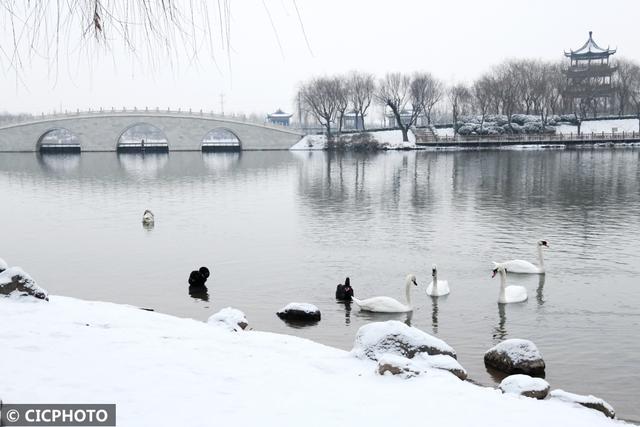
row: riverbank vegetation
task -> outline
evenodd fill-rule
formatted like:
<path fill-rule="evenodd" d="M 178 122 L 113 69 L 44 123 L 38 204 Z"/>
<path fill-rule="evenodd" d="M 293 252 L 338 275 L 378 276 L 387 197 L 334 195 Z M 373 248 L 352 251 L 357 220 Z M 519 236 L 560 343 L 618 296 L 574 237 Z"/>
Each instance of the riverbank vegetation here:
<path fill-rule="evenodd" d="M 456 133 L 463 134 L 469 130 L 465 123 L 473 122 L 480 125 L 477 134 L 493 134 L 485 128 L 485 123 L 499 117 L 504 119 L 500 132 L 521 133 L 522 117 L 535 117 L 527 132 L 545 133 L 559 118 L 576 123 L 590 116 L 597 116 L 603 107 L 597 98 L 585 98 L 575 101 L 566 95 L 568 87 L 564 63 L 531 59 L 507 60 L 493 67 L 470 83 L 448 84 L 428 72 L 400 73 L 389 73 L 377 78 L 370 73 L 355 71 L 349 74 L 314 77 L 300 84 L 298 92 L 302 113 L 322 126 L 326 135 L 331 139 L 332 133 L 341 134 L 345 126 L 345 118 L 350 115 L 350 128 L 365 130 L 367 113 L 372 103 L 384 107 L 391 125 L 401 130 L 404 142 L 408 141 L 408 129 L 419 124 L 429 126 L 435 121 L 437 112 L 437 121 L 451 123 Z M 621 116 L 630 115 L 640 118 L 640 65 L 635 61 L 622 58 L 615 62 L 617 69 L 611 84 L 614 88 L 614 95 L 607 107 L 608 111 Z"/>

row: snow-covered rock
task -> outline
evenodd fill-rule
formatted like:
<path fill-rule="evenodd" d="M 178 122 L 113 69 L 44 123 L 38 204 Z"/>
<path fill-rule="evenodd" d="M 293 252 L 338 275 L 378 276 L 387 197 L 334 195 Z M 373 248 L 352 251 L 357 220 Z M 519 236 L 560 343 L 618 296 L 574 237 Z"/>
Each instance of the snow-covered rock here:
<path fill-rule="evenodd" d="M 244 330 L 248 327 L 248 322 L 244 313 L 237 309 L 230 307 L 226 307 L 208 318 L 207 323 L 217 326 L 222 327 L 235 332 Z"/>
<path fill-rule="evenodd" d="M 503 379 L 498 388 L 505 393 L 521 395 L 532 398 L 541 399 L 547 398 L 550 388 L 549 384 L 544 379 L 536 378 L 522 374 L 518 374 L 514 375 L 511 375 Z"/>
<path fill-rule="evenodd" d="M 396 375 L 406 378 L 414 377 L 425 372 L 421 366 L 419 366 L 410 359 L 394 354 L 385 354 L 380 357 L 376 368 L 376 372 L 381 375 L 389 374 Z"/>
<path fill-rule="evenodd" d="M 409 326 L 402 322 L 394 320 L 383 322 L 374 322 L 360 327 L 356 335 L 352 354 L 359 358 L 366 358 L 377 361 L 383 354 L 394 354 L 409 358 L 413 358 L 416 354 L 423 353 L 430 355 L 444 354 L 456 358 L 456 352 L 447 343 L 416 328 Z"/>
<path fill-rule="evenodd" d="M 596 410 L 601 412 L 610 418 L 615 418 L 615 412 L 612 406 L 604 400 L 591 395 L 581 395 L 567 392 L 561 389 L 551 390 L 550 395 L 551 399 L 556 399 L 581 405 L 588 408 Z"/>
<path fill-rule="evenodd" d="M 7 265 L 6 261 L 1 258 L 0 259 L 0 273 L 7 269 L 8 267 L 8 263 Z"/>
<path fill-rule="evenodd" d="M 410 359 L 400 355 L 387 353 L 382 355 L 378 361 L 376 372 L 382 375 L 389 373 L 393 375 L 399 375 L 405 378 L 410 378 L 424 373 L 434 369 L 449 372 L 463 381 L 467 378 L 467 371 L 459 364 L 457 360 L 447 355 L 438 354 L 433 356 L 422 353 L 417 354 L 414 358 Z"/>
<path fill-rule="evenodd" d="M 12 267 L 6 269 L 0 273 L 0 295 L 13 296 L 30 296 L 38 299 L 49 300 L 47 291 L 37 285 L 34 279 L 31 277 L 19 267 Z"/>
<path fill-rule="evenodd" d="M 321 312 L 315 305 L 307 303 L 297 303 L 290 303 L 281 309 L 276 313 L 280 318 L 284 320 L 302 322 L 306 321 L 311 322 L 318 322 L 321 318 Z"/>
<path fill-rule="evenodd" d="M 484 360 L 485 364 L 498 370 L 510 374 L 515 374 L 519 373 L 536 376 L 544 376 L 545 368 L 545 363 L 540 352 L 534 343 L 528 340 L 520 339 L 509 339 L 503 341 L 487 351 L 484 356 Z"/>
<path fill-rule="evenodd" d="M 447 371 L 451 373 L 462 380 L 467 380 L 467 372 L 458 361 L 449 355 L 441 354 L 430 355 L 423 353 L 418 353 L 412 360 L 418 363 L 423 364 L 429 368 Z"/>

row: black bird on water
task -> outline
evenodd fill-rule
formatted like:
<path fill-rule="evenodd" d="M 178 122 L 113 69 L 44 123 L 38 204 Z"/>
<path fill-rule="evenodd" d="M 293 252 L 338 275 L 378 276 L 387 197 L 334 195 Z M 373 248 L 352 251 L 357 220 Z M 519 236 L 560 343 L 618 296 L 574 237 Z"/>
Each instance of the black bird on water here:
<path fill-rule="evenodd" d="M 210 272 L 208 268 L 203 266 L 199 270 L 195 270 L 191 272 L 188 280 L 190 287 L 194 287 L 199 288 L 204 287 L 207 280 L 210 275 Z"/>
<path fill-rule="evenodd" d="M 342 284 L 337 285 L 336 292 L 336 299 L 340 301 L 345 301 L 349 303 L 354 295 L 354 291 L 350 284 L 350 280 L 348 276 L 345 280 L 344 285 Z"/>
<path fill-rule="evenodd" d="M 191 272 L 188 280 L 189 286 L 189 295 L 194 298 L 203 300 L 204 301 L 209 301 L 208 289 L 205 285 L 206 281 L 210 275 L 209 269 L 203 266 L 199 270 L 195 270 Z"/>

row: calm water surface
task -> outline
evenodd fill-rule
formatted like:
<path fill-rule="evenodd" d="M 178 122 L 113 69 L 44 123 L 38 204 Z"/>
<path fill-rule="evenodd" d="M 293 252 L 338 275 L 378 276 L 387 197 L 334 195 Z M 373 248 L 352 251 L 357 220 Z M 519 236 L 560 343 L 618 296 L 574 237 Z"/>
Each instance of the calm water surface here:
<path fill-rule="evenodd" d="M 597 395 L 611 402 L 622 418 L 640 420 L 640 150 L 627 149 L 591 151 L 481 152 L 436 153 L 409 152 L 368 155 L 338 155 L 323 153 L 249 152 L 238 154 L 173 153 L 166 155 L 83 154 L 79 156 L 40 156 L 33 154 L 0 154 L 0 257 L 24 268 L 50 293 L 125 303 L 203 320 L 226 305 L 242 309 L 255 329 L 293 334 L 349 350 L 358 327 L 373 320 L 399 319 L 440 337 L 454 347 L 471 378 L 489 385 L 500 379 L 490 376 L 483 364 L 483 352 L 504 338 L 527 338 L 537 343 L 547 363 L 547 377 L 553 388 Z M 404 276 L 415 272 L 421 286 L 412 294 L 416 309 L 409 320 L 406 315 L 370 315 L 334 302 L 335 285 L 349 275 L 358 297 L 381 295 L 403 298 Z M 526 286 L 530 299 L 524 304 L 498 305 L 499 278 L 491 280 L 491 262 L 517 257 L 535 261 L 535 241 L 543 237 L 551 243 L 546 255 L 547 276 L 509 276 L 509 283 Z M 277 319 L 275 311 L 291 301 L 312 302 L 321 308 L 324 319 L 314 327 L 294 328 Z M 189 272 L 202 264 L 214 270 L 209 283 L 209 302 L 189 297 L 186 282 Z M 425 294 L 432 262 L 438 264 L 440 278 L 450 281 L 451 295 L 434 302 Z M 156 215 L 156 228 L 148 231 L 141 226 L 141 213 L 149 207 Z"/>

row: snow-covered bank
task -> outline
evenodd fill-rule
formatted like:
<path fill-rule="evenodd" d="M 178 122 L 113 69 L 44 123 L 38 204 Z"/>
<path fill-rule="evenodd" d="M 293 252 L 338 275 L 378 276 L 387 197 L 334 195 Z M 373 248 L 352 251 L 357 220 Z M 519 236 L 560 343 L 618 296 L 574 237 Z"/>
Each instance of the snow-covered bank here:
<path fill-rule="evenodd" d="M 402 142 L 402 132 L 399 130 L 386 130 L 382 131 L 376 131 L 355 133 L 343 134 L 338 137 L 336 143 L 348 146 L 353 143 L 357 143 L 368 142 L 377 143 L 380 149 L 392 150 L 407 149 L 412 149 L 416 147 L 416 141 L 415 136 L 409 129 L 408 136 L 409 142 Z M 327 149 L 327 139 L 325 135 L 306 135 L 300 141 L 290 148 L 290 150 L 323 150 Z"/>
<path fill-rule="evenodd" d="M 563 425 L 602 426 L 624 424 L 608 419 L 599 412 L 557 400 L 538 400 L 510 395 L 462 381 L 451 374 L 434 370 L 409 380 L 375 374 L 375 361 L 359 359 L 350 353 L 291 336 L 251 331 L 234 332 L 202 322 L 144 311 L 134 307 L 55 296 L 48 302 L 24 298 L 0 298 L 0 317 L 3 327 L 0 337 L 0 362 L 4 368 L 0 388 L 0 399 L 8 403 L 117 403 L 118 426 L 285 426 L 303 423 L 307 426 L 353 425 L 382 426 L 428 423 L 451 426 L 518 426 Z"/>

